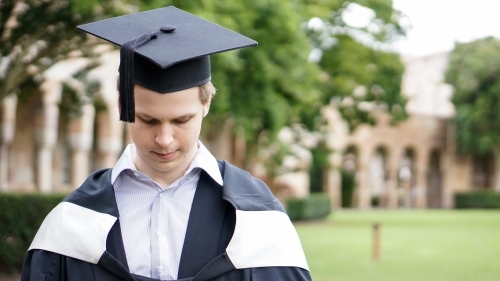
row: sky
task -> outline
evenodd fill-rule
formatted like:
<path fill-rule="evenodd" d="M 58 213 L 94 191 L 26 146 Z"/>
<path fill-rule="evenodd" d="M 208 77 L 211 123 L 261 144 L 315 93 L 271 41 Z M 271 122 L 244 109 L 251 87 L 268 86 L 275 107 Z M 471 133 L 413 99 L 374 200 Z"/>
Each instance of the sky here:
<path fill-rule="evenodd" d="M 408 33 L 406 39 L 395 43 L 394 46 L 402 55 L 419 56 L 423 56 L 439 52 L 452 50 L 454 46 L 454 41 L 463 42 L 467 42 L 488 36 L 500 37 L 500 0 L 393 0 L 393 7 L 405 13 L 409 17 L 413 27 Z"/>

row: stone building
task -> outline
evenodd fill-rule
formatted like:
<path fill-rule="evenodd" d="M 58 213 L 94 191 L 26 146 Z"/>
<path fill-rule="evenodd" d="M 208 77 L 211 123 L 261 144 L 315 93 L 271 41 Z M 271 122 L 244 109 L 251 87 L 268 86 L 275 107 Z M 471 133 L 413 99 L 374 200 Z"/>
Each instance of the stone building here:
<path fill-rule="evenodd" d="M 351 132 L 347 130 L 347 125 L 335 108 L 325 108 L 324 115 L 328 120 L 330 128 L 330 135 L 327 139 L 327 145 L 333 152 L 330 158 L 331 168 L 328 173 L 328 191 L 335 207 L 340 207 L 341 187 L 339 169 L 351 169 L 355 175 L 356 185 L 353 201 L 356 207 L 364 209 L 373 207 L 400 208 L 453 208 L 453 195 L 458 192 L 479 189 L 493 188 L 495 176 L 493 172 L 493 159 L 478 159 L 469 155 L 456 155 L 455 128 L 450 120 L 454 113 L 454 107 L 450 101 L 453 91 L 452 87 L 444 82 L 444 75 L 448 61 L 448 53 L 439 53 L 423 57 L 403 58 L 405 69 L 401 91 L 410 99 L 406 108 L 410 116 L 407 120 L 395 126 L 389 124 L 389 116 L 379 112 L 376 126 L 362 125 Z"/>
<path fill-rule="evenodd" d="M 105 63 L 90 72 L 90 76 L 101 84 L 99 99 L 105 109 L 97 111 L 92 103 L 83 104 L 81 115 L 71 119 L 65 112 L 60 112 L 60 104 L 65 84 L 71 84 L 75 89 L 82 86 L 71 76 L 86 66 L 90 61 L 79 57 L 58 63 L 42 74 L 45 78 L 38 91 L 32 94 L 8 97 L 3 100 L 1 110 L 0 184 L 0 190 L 55 192 L 70 190 L 80 185 L 92 170 L 107 167 L 112 167 L 122 151 L 123 144 L 126 139 L 125 128 L 118 120 L 116 89 L 116 80 L 119 56 L 116 52 L 106 52 L 100 57 Z"/>
<path fill-rule="evenodd" d="M 447 65 L 448 53 L 442 53 L 420 58 L 405 58 L 406 72 L 403 78 L 403 93 L 409 97 L 407 108 L 411 118 L 395 126 L 390 126 L 388 116 L 378 114 L 378 124 L 373 127 L 364 124 L 351 133 L 336 110 L 331 107 L 324 108 L 324 115 L 330 123 L 330 133 L 326 143 L 333 152 L 330 156 L 331 168 L 328 173 L 326 186 L 335 207 L 339 207 L 341 194 L 339 169 L 349 166 L 356 176 L 355 205 L 360 208 L 371 208 L 375 198 L 379 207 L 396 208 L 400 207 L 419 208 L 449 208 L 453 206 L 453 194 L 459 191 L 491 187 L 494 177 L 491 160 L 477 159 L 470 156 L 459 156 L 455 155 L 454 130 L 448 119 L 453 115 L 453 107 L 449 100 L 452 94 L 452 87 L 443 83 L 443 74 Z M 83 104 L 81 116 L 71 117 L 59 108 L 65 85 L 78 89 L 82 83 L 71 77 L 89 63 L 86 59 L 76 58 L 60 62 L 44 73 L 44 81 L 36 94 L 13 96 L 4 99 L 1 106 L 0 147 L 0 190 L 54 192 L 71 190 L 80 185 L 91 171 L 114 166 L 125 145 L 130 142 L 124 123 L 118 120 L 116 81 L 119 58 L 118 51 L 104 52 L 100 59 L 105 63 L 89 72 L 89 77 L 102 85 L 97 94 L 99 106 L 89 103 Z M 218 158 L 229 160 L 236 164 L 242 161 L 241 147 L 245 145 L 231 135 L 231 119 L 216 139 L 202 140 Z M 297 196 L 306 196 L 308 192 L 307 174 L 301 173 L 299 181 L 292 177 L 292 181 L 302 183 L 295 191 Z"/>

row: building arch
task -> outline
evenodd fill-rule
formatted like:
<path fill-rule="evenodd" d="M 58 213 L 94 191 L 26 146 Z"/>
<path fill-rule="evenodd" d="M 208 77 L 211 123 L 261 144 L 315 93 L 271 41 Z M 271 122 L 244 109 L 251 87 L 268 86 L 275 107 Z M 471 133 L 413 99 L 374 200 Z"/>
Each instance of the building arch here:
<path fill-rule="evenodd" d="M 384 145 L 378 145 L 373 151 L 370 158 L 368 169 L 368 179 L 370 194 L 370 201 L 371 207 L 387 207 L 387 199 L 388 189 L 387 182 L 389 179 L 388 164 L 389 160 L 389 152 L 388 148 Z"/>
<path fill-rule="evenodd" d="M 412 146 L 408 146 L 403 149 L 400 159 L 398 170 L 398 207 L 403 208 L 414 208 L 416 205 L 416 179 L 417 179 L 416 175 L 417 171 L 416 166 L 416 150 Z"/>
<path fill-rule="evenodd" d="M 352 144 L 347 146 L 347 147 L 343 153 L 342 164 L 340 168 L 341 180 L 341 191 L 340 189 L 341 197 L 341 208 L 347 208 L 355 206 L 355 192 L 358 187 L 358 183 L 359 163 L 359 152 L 357 146 Z"/>
<path fill-rule="evenodd" d="M 428 168 L 427 181 L 426 204 L 428 208 L 443 208 L 443 187 L 442 162 L 442 152 L 438 149 L 432 149 L 430 152 Z"/>

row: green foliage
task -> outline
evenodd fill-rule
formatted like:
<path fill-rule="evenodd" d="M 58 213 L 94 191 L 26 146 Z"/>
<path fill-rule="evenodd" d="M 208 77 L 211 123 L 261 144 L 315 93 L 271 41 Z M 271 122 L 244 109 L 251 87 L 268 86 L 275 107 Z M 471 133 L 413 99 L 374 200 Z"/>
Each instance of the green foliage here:
<path fill-rule="evenodd" d="M 379 51 L 365 47 L 360 43 L 347 36 L 339 36 L 339 43 L 330 49 L 323 52 L 323 56 L 320 62 L 320 67 L 330 75 L 331 79 L 327 81 L 326 86 L 325 103 L 333 98 L 338 97 L 339 101 L 339 108 L 343 115 L 352 127 L 365 123 L 373 123 L 372 111 L 381 106 L 391 114 L 396 122 L 402 120 L 407 117 L 404 107 L 406 100 L 401 94 L 401 81 L 404 68 L 397 54 Z M 361 103 L 368 104 L 372 103 L 372 107 L 362 108 Z"/>
<path fill-rule="evenodd" d="M 234 30 L 256 40 L 260 45 L 256 48 L 245 49 L 211 56 L 212 64 L 212 80 L 218 92 L 212 104 L 210 113 L 205 120 L 205 125 L 217 131 L 227 117 L 233 117 L 236 121 L 236 133 L 248 140 L 250 148 L 261 132 L 265 130 L 270 132 L 270 138 L 274 137 L 280 128 L 288 124 L 292 120 L 311 108 L 318 95 L 315 86 L 319 72 L 317 66 L 307 62 L 308 53 L 311 47 L 305 34 L 300 32 L 301 16 L 295 2 L 286 0 L 270 1 L 265 0 L 247 1 L 224 0 L 218 1 L 189 1 L 171 0 L 161 5 L 173 5 Z M 157 1 L 148 1 L 140 7 L 147 9 L 158 4 Z"/>
<path fill-rule="evenodd" d="M 394 41 L 406 35 L 408 26 L 402 26 L 399 22 L 407 17 L 399 11 L 392 8 L 392 0 L 356 0 L 352 1 L 338 0 L 325 1 L 305 0 L 303 9 L 305 14 L 310 18 L 317 17 L 323 20 L 329 27 L 336 27 L 335 29 L 327 28 L 315 33 L 312 38 L 319 47 L 323 40 L 331 36 L 335 36 L 339 34 L 350 35 L 354 35 L 352 31 L 369 39 L 373 43 L 385 43 Z M 357 5 L 367 8 L 373 11 L 374 15 L 370 22 L 371 26 L 367 25 L 363 27 L 353 27 L 346 23 L 344 19 L 345 14 L 351 12 L 353 7 Z M 376 25 L 378 28 L 374 29 L 372 25 Z"/>
<path fill-rule="evenodd" d="M 96 81 L 89 79 L 88 72 L 98 64 L 95 62 L 90 64 L 73 75 L 73 78 L 65 81 L 62 86 L 62 95 L 59 104 L 60 115 L 63 116 L 65 121 L 69 121 L 71 119 L 81 117 L 83 113 L 82 108 L 85 104 L 93 102 L 97 110 L 99 109 L 102 103 L 98 99 L 97 94 L 102 86 Z"/>
<path fill-rule="evenodd" d="M 376 1 L 331 1 L 329 5 L 325 6 L 332 10 L 328 13 L 321 13 L 321 4 L 315 5 L 311 16 L 320 16 L 323 24 L 316 27 L 307 26 L 306 30 L 317 52 L 321 53 L 319 64 L 324 73 L 322 104 L 327 104 L 333 101 L 338 107 L 343 116 L 352 128 L 363 123 L 374 123 L 373 112 L 377 110 L 387 111 L 392 117 L 394 123 L 408 118 L 404 108 L 406 100 L 401 94 L 401 83 L 404 67 L 398 55 L 384 50 L 389 49 L 387 44 L 405 35 L 406 29 L 399 24 L 399 20 L 404 17 L 399 11 L 393 10 L 392 1 L 386 0 Z M 374 16 L 366 27 L 353 27 L 344 21 L 344 16 L 352 10 L 353 6 L 360 6 L 372 10 Z"/>
<path fill-rule="evenodd" d="M 13 273 L 20 272 L 26 252 L 43 220 L 48 213 L 64 198 L 64 195 L 58 194 L 24 194 L 0 193 L 0 204 L 1 208 L 0 215 L 0 273 Z"/>
<path fill-rule="evenodd" d="M 474 192 L 459 193 L 455 194 L 455 208 L 462 209 L 468 208 L 481 209 L 500 209 L 500 194 L 492 191 L 472 191 Z"/>
<path fill-rule="evenodd" d="M 229 111 L 230 115 L 234 116 L 238 126 L 248 140 L 255 140 L 262 130 L 270 131 L 270 137 L 274 138 L 279 129 L 286 125 L 314 106 L 316 98 L 319 94 L 315 88 L 316 78 L 319 74 L 316 65 L 307 62 L 307 56 L 310 49 L 306 36 L 299 32 L 300 20 L 298 13 L 289 6 L 287 1 L 242 1 L 249 6 L 254 3 L 255 7 L 244 7 L 250 14 L 247 21 L 242 21 L 250 24 L 239 31 L 250 36 L 259 42 L 259 48 L 245 50 L 241 52 L 241 63 L 223 71 L 215 70 L 214 79 L 215 85 L 220 88 L 222 93 L 217 98 L 225 99 L 227 108 L 220 107 L 215 103 L 215 114 L 211 116 L 211 121 L 217 120 L 220 115 Z M 223 65 L 228 65 L 228 56 L 220 56 L 216 62 Z"/>
<path fill-rule="evenodd" d="M 500 134 L 498 130 L 500 126 L 500 84 L 500 40 L 490 37 L 467 43 L 457 43 L 451 54 L 448 69 L 446 73 L 446 82 L 454 86 L 454 94 L 452 99 L 456 112 L 454 119 L 457 129 L 456 138 L 458 152 L 485 155 L 493 152 L 500 142 Z"/>
<path fill-rule="evenodd" d="M 405 117 L 404 101 L 399 94 L 402 68 L 397 55 L 380 51 L 378 47 L 360 43 L 353 30 L 370 38 L 374 44 L 387 42 L 405 33 L 398 23 L 400 14 L 392 9 L 391 0 L 355 1 L 372 9 L 377 14 L 372 23 L 380 27 L 380 32 L 374 32 L 368 27 L 356 28 L 347 25 L 341 18 L 351 2 L 337 1 L 287 0 L 264 0 L 246 1 L 224 0 L 217 1 L 201 0 L 114 0 L 110 1 L 84 0 L 65 1 L 61 0 L 36 1 L 30 0 L 23 9 L 15 8 L 19 1 L 7 0 L 0 5 L 0 58 L 7 74 L 0 77 L 0 98 L 27 84 L 39 83 L 44 79 L 39 73 L 70 55 L 92 56 L 92 46 L 103 41 L 93 39 L 85 40 L 85 33 L 76 31 L 76 25 L 121 14 L 173 5 L 253 38 L 259 42 L 259 47 L 229 52 L 212 56 L 212 80 L 218 91 L 204 126 L 207 135 L 218 134 L 223 123 L 229 116 L 235 120 L 235 133 L 247 140 L 247 155 L 255 155 L 259 137 L 266 133 L 271 142 L 283 126 L 301 122 L 314 130 L 322 106 L 337 98 L 343 99 L 349 97 L 355 101 L 352 105 L 340 109 L 352 126 L 365 122 L 372 122 L 370 111 L 362 106 L 362 102 L 372 102 L 378 106 L 382 104 L 398 120 Z M 340 27 L 341 33 L 318 34 L 314 31 L 301 32 L 301 27 L 310 17 L 321 17 L 331 28 Z M 68 98 L 63 98 L 65 109 L 72 110 L 81 103 L 81 96 L 67 90 Z M 323 59 L 317 64 L 308 61 L 312 49 L 322 47 Z M 367 89 L 365 96 L 352 96 L 353 91 L 361 86 Z M 338 44 L 325 48 L 323 42 L 330 37 L 335 38 Z M 14 17 L 19 24 L 10 28 L 5 28 L 7 20 Z"/>
<path fill-rule="evenodd" d="M 95 8 L 99 6 L 99 0 L 72 0 L 71 3 L 71 9 L 72 13 L 87 16 L 91 16 L 94 11 Z"/>
<path fill-rule="evenodd" d="M 355 173 L 353 172 L 349 172 L 342 169 L 341 171 L 340 169 L 341 177 L 341 204 L 343 208 L 348 208 L 352 207 L 353 201 L 353 197 L 355 186 Z"/>
<path fill-rule="evenodd" d="M 235 120 L 234 133 L 247 141 L 246 148 L 246 155 L 256 155 L 259 139 L 265 134 L 271 143 L 276 140 L 277 133 L 283 127 L 306 117 L 311 120 L 318 116 L 320 107 L 319 99 L 320 95 L 318 78 L 320 74 L 318 65 L 307 61 L 311 47 L 307 36 L 299 30 L 304 19 L 301 15 L 300 0 L 282 0 L 270 1 L 266 0 L 246 1 L 223 0 L 217 1 L 198 1 L 170 0 L 160 5 L 172 5 L 215 22 L 251 38 L 259 43 L 258 47 L 228 52 L 211 56 L 212 72 L 212 81 L 217 89 L 217 94 L 212 103 L 210 113 L 204 120 L 203 134 L 209 139 L 220 133 L 220 128 L 229 117 Z M 158 1 L 150 0 L 147 5 L 141 4 L 141 9 L 148 9 L 158 4 Z M 252 157 L 246 157 L 246 162 L 251 162 Z"/>
<path fill-rule="evenodd" d="M 41 83 L 44 77 L 40 73 L 59 61 L 74 55 L 91 56 L 91 48 L 98 40 L 85 41 L 85 33 L 76 30 L 77 25 L 95 20 L 102 19 L 104 15 L 109 16 L 125 13 L 124 5 L 116 5 L 116 1 L 80 0 L 69 1 L 59 0 L 49 0 L 45 1 L 33 0 L 21 1 L 7 0 L 0 3 L 0 59 L 2 66 L 0 70 L 0 99 L 19 89 L 25 84 L 34 81 Z"/>
<path fill-rule="evenodd" d="M 335 97 L 351 96 L 354 89 L 361 84 L 368 89 L 366 97 L 355 97 L 356 105 L 341 109 L 344 115 L 353 125 L 371 121 L 370 114 L 356 106 L 359 102 L 366 101 L 384 105 L 397 121 L 406 117 L 404 106 L 405 101 L 400 94 L 400 84 L 403 67 L 396 54 L 383 52 L 357 42 L 346 34 L 333 35 L 342 43 L 324 51 L 324 59 L 318 64 L 308 62 L 309 55 L 314 45 L 321 44 L 322 36 L 310 31 L 304 33 L 298 32 L 305 21 L 314 16 L 323 17 L 332 26 L 347 27 L 344 22 L 339 21 L 348 2 L 340 1 L 319 2 L 315 1 L 268 1 L 264 0 L 247 1 L 222 0 L 217 2 L 209 1 L 178 1 L 172 0 L 167 3 L 214 21 L 259 41 L 259 47 L 212 56 L 213 71 L 212 76 L 214 84 L 218 89 L 218 93 L 212 105 L 211 112 L 206 119 L 206 124 L 217 131 L 223 121 L 230 116 L 236 120 L 236 133 L 245 137 L 248 141 L 249 153 L 254 153 L 252 146 L 263 131 L 269 131 L 268 135 L 272 140 L 280 128 L 291 123 L 299 120 L 313 129 L 321 107 Z M 400 13 L 392 9 L 392 2 L 387 0 L 376 1 L 354 1 L 373 9 L 376 13 L 375 23 L 383 27 L 379 33 L 370 33 L 366 27 L 358 30 L 373 37 L 375 42 L 389 42 L 395 38 L 404 35 L 404 29 L 399 26 Z M 151 8 L 157 1 L 149 0 L 141 8 Z M 233 17 L 238 13 L 238 21 Z"/>
<path fill-rule="evenodd" d="M 298 220 L 309 220 L 325 218 L 327 216 L 331 213 L 331 203 L 330 199 L 328 195 L 323 193 L 316 193 L 306 198 L 288 198 L 286 201 L 286 205 L 287 213 L 291 220 L 297 221 Z"/>

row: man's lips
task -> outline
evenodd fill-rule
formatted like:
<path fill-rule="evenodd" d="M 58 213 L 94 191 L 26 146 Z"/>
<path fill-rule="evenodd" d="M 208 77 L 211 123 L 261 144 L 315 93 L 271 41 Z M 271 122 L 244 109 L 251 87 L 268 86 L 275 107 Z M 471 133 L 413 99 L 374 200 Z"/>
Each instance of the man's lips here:
<path fill-rule="evenodd" d="M 162 160 L 166 160 L 164 161 L 171 160 L 176 155 L 177 151 L 169 152 L 165 153 L 161 153 L 153 151 L 154 154 Z"/>

